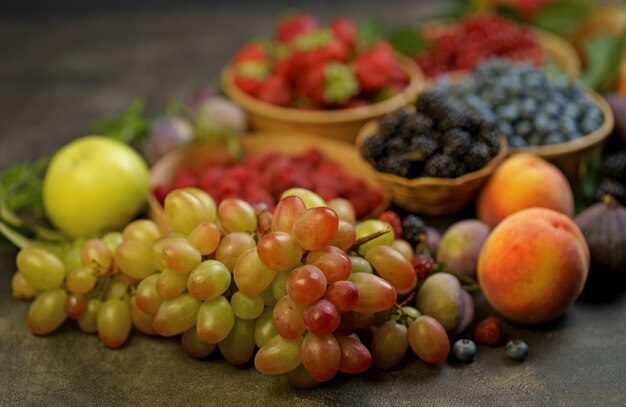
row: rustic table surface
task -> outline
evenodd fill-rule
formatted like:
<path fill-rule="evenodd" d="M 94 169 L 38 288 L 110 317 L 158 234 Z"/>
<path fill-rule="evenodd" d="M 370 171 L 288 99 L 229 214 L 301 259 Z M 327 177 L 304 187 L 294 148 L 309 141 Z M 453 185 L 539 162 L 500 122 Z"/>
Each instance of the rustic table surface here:
<path fill-rule="evenodd" d="M 122 350 L 107 350 L 95 336 L 82 334 L 74 323 L 66 323 L 58 332 L 43 338 L 32 336 L 24 323 L 29 304 L 11 299 L 10 278 L 15 269 L 15 249 L 2 245 L 0 253 L 0 405 L 272 405 L 440 405 L 501 406 L 518 405 L 609 406 L 626 405 L 626 295 L 601 303 L 578 301 L 565 316 L 545 326 L 529 328 L 506 324 L 509 335 L 524 339 L 531 349 L 527 362 L 519 363 L 508 360 L 502 348 L 481 348 L 473 364 L 445 363 L 433 368 L 409 356 L 396 371 L 384 372 L 375 369 L 358 376 L 340 376 L 312 391 L 291 390 L 282 380 L 261 375 L 251 366 L 233 367 L 216 355 L 205 361 L 192 360 L 182 352 L 178 339 L 149 338 L 135 332 Z M 118 113 L 137 95 L 147 99 L 149 112 L 158 112 L 168 98 L 180 96 L 200 83 L 214 81 L 235 50 L 248 40 L 269 33 L 277 16 L 288 4 L 247 1 L 208 6 L 196 5 L 183 8 L 129 9 L 89 12 L 83 3 L 75 2 L 83 10 L 75 12 L 0 15 L 0 170 L 18 162 L 48 155 L 73 138 L 88 133 L 93 119 Z M 385 2 L 367 1 L 327 2 L 301 1 L 297 5 L 326 19 L 343 13 L 361 20 L 374 15 L 387 24 L 407 24 L 436 14 L 442 7 L 441 2 L 403 1 Z M 490 312 L 478 296 L 478 313 L 483 316 Z"/>

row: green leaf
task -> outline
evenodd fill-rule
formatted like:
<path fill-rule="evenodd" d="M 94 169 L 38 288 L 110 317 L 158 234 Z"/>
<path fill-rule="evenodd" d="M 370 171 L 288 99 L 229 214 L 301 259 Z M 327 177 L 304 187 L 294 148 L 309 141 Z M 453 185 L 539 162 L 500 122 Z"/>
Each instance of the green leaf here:
<path fill-rule="evenodd" d="M 92 123 L 92 130 L 104 136 L 108 137 L 136 146 L 140 145 L 150 128 L 151 122 L 142 116 L 145 104 L 142 98 L 134 98 L 127 108 L 120 115 L 115 117 L 105 118 L 97 120 Z"/>
<path fill-rule="evenodd" d="M 357 34 L 358 42 L 357 47 L 360 49 L 367 49 L 371 47 L 376 41 L 382 38 L 383 34 L 383 24 L 379 19 L 371 17 L 363 22 L 359 23 L 357 27 Z"/>
<path fill-rule="evenodd" d="M 602 162 L 599 158 L 589 155 L 588 155 L 583 158 L 583 164 L 580 176 L 578 192 L 576 190 L 575 203 L 576 213 L 579 213 L 586 208 L 593 202 L 595 194 L 602 180 Z"/>
<path fill-rule="evenodd" d="M 412 28 L 401 28 L 392 33 L 389 37 L 388 41 L 396 51 L 411 57 L 421 52 L 429 49 L 431 44 L 421 33 L 418 29 Z"/>
<path fill-rule="evenodd" d="M 502 16 L 510 19 L 517 22 L 522 22 L 525 20 L 523 16 L 518 9 L 510 5 L 503 5 L 505 4 L 496 6 L 496 13 Z"/>
<path fill-rule="evenodd" d="M 593 89 L 599 92 L 603 92 L 613 89 L 616 81 L 626 41 L 626 29 L 619 38 L 607 33 L 601 33 L 593 37 L 586 40 L 583 44 L 587 58 L 587 65 L 585 70 L 581 76 L 581 81 Z"/>
<path fill-rule="evenodd" d="M 587 17 L 593 6 L 588 1 L 582 0 L 567 0 L 565 1 L 559 1 L 543 5 L 534 16 L 532 20 L 533 24 L 545 29 L 551 31 L 561 34 L 565 34 L 579 26 Z"/>

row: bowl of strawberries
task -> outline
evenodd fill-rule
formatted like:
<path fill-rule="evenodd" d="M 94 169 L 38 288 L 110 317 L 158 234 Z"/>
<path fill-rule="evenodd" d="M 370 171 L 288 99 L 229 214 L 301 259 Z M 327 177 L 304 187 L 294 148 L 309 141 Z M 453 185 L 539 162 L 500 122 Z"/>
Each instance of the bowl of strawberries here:
<path fill-rule="evenodd" d="M 314 17 L 308 14 L 295 14 L 283 18 L 278 24 L 271 40 L 247 44 L 237 52 L 232 61 L 223 71 L 221 81 L 225 93 L 248 112 L 252 126 L 258 130 L 275 130 L 304 132 L 354 142 L 360 128 L 367 121 L 381 116 L 402 106 L 416 96 L 424 83 L 423 75 L 417 64 L 409 58 L 398 55 L 387 42 L 380 40 L 369 41 L 360 34 L 354 21 L 341 17 L 324 26 Z"/>

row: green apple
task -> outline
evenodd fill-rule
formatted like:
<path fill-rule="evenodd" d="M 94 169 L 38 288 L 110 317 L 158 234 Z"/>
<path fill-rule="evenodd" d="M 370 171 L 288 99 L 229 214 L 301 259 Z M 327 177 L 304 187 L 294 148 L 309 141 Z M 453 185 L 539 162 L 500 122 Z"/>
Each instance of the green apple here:
<path fill-rule="evenodd" d="M 86 136 L 73 141 L 62 148 L 54 155 L 46 172 L 43 183 L 43 202 L 47 216 L 55 227 L 72 237 L 88 237 L 114 230 L 120 230 L 137 215 L 144 205 L 150 188 L 150 182 L 148 166 L 141 156 L 133 149 L 124 143 L 101 136 Z"/>

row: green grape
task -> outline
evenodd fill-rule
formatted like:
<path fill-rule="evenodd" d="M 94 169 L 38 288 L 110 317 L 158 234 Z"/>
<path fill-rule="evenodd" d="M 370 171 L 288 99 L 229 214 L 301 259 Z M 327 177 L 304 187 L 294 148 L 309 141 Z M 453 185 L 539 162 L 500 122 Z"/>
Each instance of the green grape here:
<path fill-rule="evenodd" d="M 273 286 L 273 281 L 272 284 L 262 291 L 259 295 L 262 299 L 265 306 L 268 307 L 273 307 L 276 303 L 276 299 L 274 298 L 272 286 Z"/>
<path fill-rule="evenodd" d="M 234 313 L 237 318 L 245 320 L 253 320 L 259 317 L 262 313 L 264 309 L 264 305 L 263 300 L 260 295 L 248 296 L 240 292 L 236 292 L 231 297 L 230 302 Z"/>
<path fill-rule="evenodd" d="M 169 299 L 177 296 L 184 292 L 187 286 L 187 281 L 188 275 L 177 273 L 166 268 L 164 271 L 160 273 L 156 283 L 157 292 L 165 299 Z"/>
<path fill-rule="evenodd" d="M 283 273 L 277 273 L 272 282 L 271 287 L 274 299 L 277 301 L 279 300 L 287 294 L 287 290 L 286 286 L 289 275 L 288 271 Z"/>
<path fill-rule="evenodd" d="M 410 262 L 414 255 L 414 250 L 410 243 L 409 244 L 406 240 L 400 239 L 395 239 L 391 246 L 399 252 Z"/>
<path fill-rule="evenodd" d="M 154 318 L 153 326 L 155 331 L 160 335 L 168 337 L 181 334 L 195 325 L 201 303 L 199 300 L 188 294 L 182 294 L 178 296 L 164 301 L 160 306 Z"/>
<path fill-rule="evenodd" d="M 256 345 L 254 339 L 254 321 L 236 318 L 234 324 L 234 325 L 229 334 L 223 341 L 219 342 L 218 346 L 221 354 L 228 362 L 234 365 L 241 365 L 248 362 L 252 357 L 256 348 Z"/>
<path fill-rule="evenodd" d="M 285 339 L 279 335 L 272 338 L 263 345 L 258 351 L 254 359 L 255 366 L 259 372 L 270 375 L 283 374 L 293 370 L 299 366 L 302 362 L 301 353 L 303 338 L 301 337 L 294 339 Z"/>
<path fill-rule="evenodd" d="M 211 344 L 217 344 L 226 338 L 233 327 L 235 320 L 235 315 L 229 302 L 223 295 L 211 300 L 203 302 L 198 311 L 196 324 L 198 336 L 206 343 Z"/>
<path fill-rule="evenodd" d="M 56 256 L 45 250 L 35 247 L 29 247 L 21 250 L 18 254 L 16 261 L 18 270 L 29 283 L 34 287 L 41 290 L 50 290 L 61 286 L 65 277 L 65 268 L 63 263 Z"/>
<path fill-rule="evenodd" d="M 275 272 L 264 265 L 259 258 L 256 248 L 251 248 L 242 254 L 237 261 L 233 273 L 234 279 L 238 289 L 245 294 L 251 296 L 257 295 L 269 286 L 272 282 L 277 272 Z"/>
<path fill-rule="evenodd" d="M 369 369 L 372 363 L 372 357 L 370 352 L 365 345 L 362 344 L 359 339 L 352 336 L 337 336 L 336 339 L 339 345 L 341 353 L 341 360 L 339 370 L 341 372 L 352 374 L 359 374 Z"/>
<path fill-rule="evenodd" d="M 102 305 L 101 301 L 97 299 L 88 299 L 86 307 L 84 314 L 79 318 L 78 323 L 79 327 L 83 332 L 88 333 L 97 333 L 97 317 L 100 309 Z"/>
<path fill-rule="evenodd" d="M 115 253 L 115 262 L 121 271 L 128 276 L 137 279 L 142 279 L 154 273 L 156 269 L 153 262 L 151 249 L 146 243 L 138 240 L 124 240 L 118 247 Z"/>
<path fill-rule="evenodd" d="M 132 222 L 125 227 L 122 234 L 124 240 L 133 240 L 145 242 L 149 247 L 158 238 L 162 235 L 158 226 L 154 221 L 146 219 L 140 219 Z"/>
<path fill-rule="evenodd" d="M 257 246 L 254 239 L 251 235 L 244 233 L 232 233 L 225 236 L 221 241 L 215 253 L 215 259 L 223 263 L 232 272 L 239 257 L 246 251 Z"/>
<path fill-rule="evenodd" d="M 306 209 L 317 207 L 323 207 L 327 206 L 327 205 L 323 198 L 316 193 L 312 191 L 302 188 L 290 188 L 282 193 L 280 197 L 281 200 L 289 196 L 297 196 L 305 203 Z"/>
<path fill-rule="evenodd" d="M 97 275 L 103 275 L 107 273 L 111 266 L 113 258 L 112 255 L 107 246 L 101 239 L 89 239 L 82 247 L 80 252 L 81 260 L 81 264 L 86 267 L 90 267 L 97 271 Z"/>
<path fill-rule="evenodd" d="M 439 364 L 446 360 L 450 351 L 450 344 L 448 335 L 444 327 L 435 319 L 426 315 L 419 317 L 408 326 L 408 340 L 412 349 L 418 357 L 427 363 L 434 364 Z"/>
<path fill-rule="evenodd" d="M 100 339 L 106 347 L 113 349 L 123 346 L 130 334 L 132 326 L 129 304 L 125 301 L 118 298 L 110 298 L 103 303 L 98 312 L 97 317 L 97 330 Z"/>
<path fill-rule="evenodd" d="M 389 227 L 389 232 L 375 238 L 360 246 L 358 250 L 360 255 L 364 255 L 371 248 L 376 246 L 385 245 L 390 246 L 395 239 L 395 234 L 390 225 L 386 222 L 375 219 L 369 219 L 357 224 L 355 228 L 356 240 L 373 234 L 385 230 Z"/>
<path fill-rule="evenodd" d="M 338 226 L 337 233 L 334 238 L 329 245 L 336 247 L 340 249 L 345 252 L 348 252 L 355 242 L 356 237 L 354 225 L 345 221 L 340 220 Z"/>
<path fill-rule="evenodd" d="M 66 272 L 67 273 L 74 269 L 82 266 L 81 262 L 80 253 L 80 247 L 71 247 L 67 252 L 63 260 Z"/>
<path fill-rule="evenodd" d="M 351 202 L 344 198 L 335 198 L 330 200 L 329 200 L 327 204 L 329 208 L 333 209 L 337 214 L 340 220 L 344 221 L 350 224 L 354 224 L 356 221 L 356 215 L 355 210 Z"/>
<path fill-rule="evenodd" d="M 373 365 L 380 369 L 390 369 L 394 367 L 404 358 L 409 346 L 407 334 L 407 327 L 394 321 L 390 320 L 379 326 L 377 331 L 373 334 L 372 342 L 370 348 L 372 353 Z"/>
<path fill-rule="evenodd" d="M 350 260 L 352 264 L 352 272 L 355 273 L 359 273 L 359 272 L 372 274 L 373 272 L 372 266 L 370 264 L 365 258 L 358 256 L 349 256 Z"/>
<path fill-rule="evenodd" d="M 132 325 L 141 332 L 147 335 L 152 336 L 158 335 L 153 326 L 154 316 L 155 315 L 146 313 L 139 308 L 136 302 L 136 297 L 132 297 L 129 302 Z"/>
<path fill-rule="evenodd" d="M 151 251 L 153 264 L 156 269 L 160 271 L 164 271 L 167 267 L 161 255 L 163 248 L 168 244 L 172 242 L 177 241 L 185 240 L 184 236 L 177 234 L 169 234 L 171 235 L 161 237 L 155 240 L 151 247 Z"/>
<path fill-rule="evenodd" d="M 187 289 L 191 295 L 201 300 L 209 300 L 218 297 L 225 293 L 230 286 L 232 279 L 232 275 L 226 266 L 222 263 L 216 260 L 206 260 L 196 267 L 189 275 L 187 279 Z"/>
<path fill-rule="evenodd" d="M 66 289 L 72 293 L 79 294 L 83 294 L 92 291 L 96 284 L 97 280 L 96 272 L 91 268 L 82 266 L 73 270 L 67 275 L 66 280 Z"/>
<path fill-rule="evenodd" d="M 335 212 L 331 209 L 326 207 L 317 207 L 308 209 L 297 217 L 293 225 L 292 234 L 303 249 L 308 250 L 319 250 L 331 243 L 337 234 L 339 223 L 339 219 Z"/>
<path fill-rule="evenodd" d="M 299 389 L 310 389 L 314 387 L 320 383 L 320 382 L 314 379 L 309 375 L 304 366 L 301 364 L 293 370 L 288 372 L 284 374 L 285 378 L 290 386 Z"/>
<path fill-rule="evenodd" d="M 277 232 L 279 231 L 291 234 L 295 220 L 300 214 L 304 212 L 307 208 L 304 202 L 300 197 L 292 195 L 281 199 L 274 210 L 274 215 L 272 219 L 271 228 L 271 232 Z"/>
<path fill-rule="evenodd" d="M 202 341 L 199 337 L 197 333 L 196 327 L 195 326 L 190 329 L 184 332 L 181 336 L 181 342 L 183 350 L 190 356 L 197 359 L 202 359 L 207 357 L 211 355 L 216 348 L 216 344 L 208 344 Z"/>
<path fill-rule="evenodd" d="M 215 206 L 213 201 L 213 207 L 210 207 L 211 198 L 206 194 L 203 195 L 188 189 L 175 189 L 166 196 L 164 203 L 164 210 L 169 223 L 173 231 L 187 235 L 199 224 L 206 221 L 214 222 L 216 218 L 215 213 Z"/>
<path fill-rule="evenodd" d="M 189 235 L 189 242 L 204 256 L 212 254 L 217 248 L 220 242 L 221 238 L 220 232 L 217 226 L 211 222 L 203 222 L 196 226 Z"/>
<path fill-rule="evenodd" d="M 30 307 L 27 318 L 27 325 L 33 334 L 40 335 L 45 335 L 54 331 L 63 324 L 67 316 L 65 310 L 65 306 L 68 296 L 67 292 L 61 288 L 55 288 L 43 292 L 34 300 Z"/>
<path fill-rule="evenodd" d="M 374 313 L 384 311 L 390 308 L 396 303 L 397 293 L 395 289 L 385 280 L 373 274 L 363 273 L 352 273 L 348 280 L 356 285 L 359 293 L 359 301 L 353 310 L 358 312 L 369 313 Z"/>
<path fill-rule="evenodd" d="M 370 248 L 367 252 L 365 256 L 377 273 L 380 276 L 391 284 L 396 289 L 398 293 L 403 294 L 411 292 L 415 287 L 417 283 L 417 277 L 415 269 L 409 260 L 398 251 L 390 246 L 381 245 Z"/>
<path fill-rule="evenodd" d="M 188 187 L 183 189 L 188 192 L 197 198 L 202 204 L 209 217 L 205 220 L 215 223 L 217 219 L 217 211 L 215 202 L 211 196 L 203 190 L 198 188 Z"/>
<path fill-rule="evenodd" d="M 107 290 L 105 299 L 109 299 L 116 298 L 120 299 L 124 298 L 128 291 L 130 284 L 130 282 L 124 278 L 119 276 L 113 277 Z"/>
<path fill-rule="evenodd" d="M 255 320 L 254 337 L 256 345 L 260 348 L 272 338 L 278 335 L 278 331 L 276 329 L 274 325 L 272 314 L 273 314 L 273 309 L 270 307 L 266 307 L 263 312 L 259 318 Z"/>
<path fill-rule="evenodd" d="M 180 273 L 185 274 L 189 273 L 197 267 L 202 262 L 202 255 L 188 240 L 178 240 L 177 241 L 171 242 L 164 246 L 161 253 L 161 256 L 168 269 Z"/>
<path fill-rule="evenodd" d="M 37 289 L 31 285 L 19 271 L 16 271 L 13 275 L 11 282 L 12 292 L 12 297 L 15 299 L 34 299 L 37 293 Z"/>
<path fill-rule="evenodd" d="M 107 247 L 111 253 L 115 253 L 118 247 L 123 241 L 124 239 L 121 232 L 109 232 L 104 235 L 101 239 Z"/>
<path fill-rule="evenodd" d="M 138 284 L 135 295 L 136 303 L 139 309 L 148 314 L 155 315 L 159 307 L 164 300 L 157 290 L 157 284 L 160 274 L 158 273 L 150 276 L 144 279 Z"/>
<path fill-rule="evenodd" d="M 253 233 L 257 228 L 257 217 L 254 208 L 244 200 L 236 198 L 227 198 L 220 203 L 217 210 L 217 216 L 221 229 L 226 233 L 240 232 Z"/>

